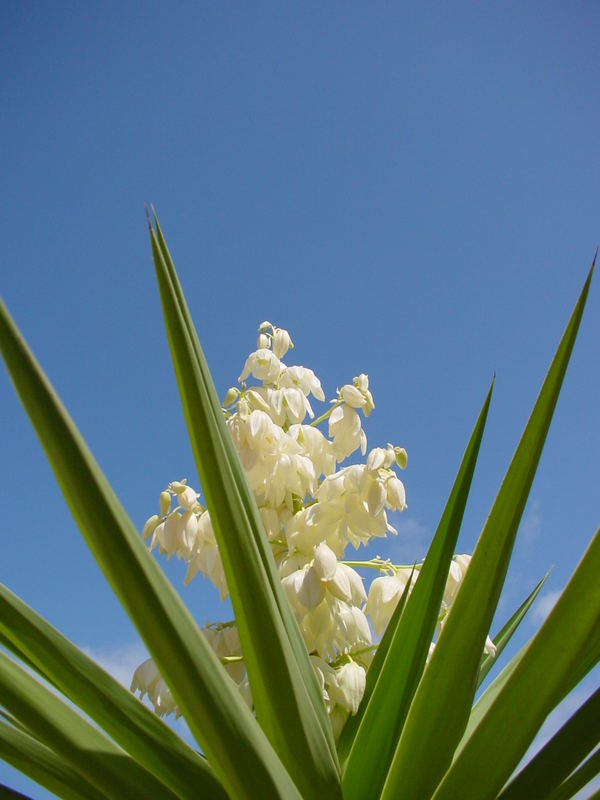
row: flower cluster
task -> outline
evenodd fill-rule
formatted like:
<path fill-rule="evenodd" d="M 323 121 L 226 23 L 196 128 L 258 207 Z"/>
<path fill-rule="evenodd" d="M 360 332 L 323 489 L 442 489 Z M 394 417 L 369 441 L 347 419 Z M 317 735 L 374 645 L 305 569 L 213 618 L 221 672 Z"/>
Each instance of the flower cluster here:
<path fill-rule="evenodd" d="M 260 324 L 257 348 L 247 359 L 236 386 L 227 391 L 222 411 L 257 504 L 284 588 L 310 655 L 336 735 L 350 713 L 355 713 L 364 692 L 366 673 L 375 651 L 370 624 L 378 637 L 382 634 L 413 571 L 376 559 L 366 562 L 344 562 L 344 554 L 349 543 L 356 549 L 378 537 L 397 533 L 388 520 L 387 512 L 406 509 L 405 489 L 395 470 L 407 467 L 406 450 L 391 444 L 368 451 L 361 415 L 367 418 L 375 406 L 366 374 L 339 388 L 327 411 L 315 419 L 311 402 L 326 400 L 321 384 L 311 368 L 285 365 L 283 359 L 293 346 L 289 333 L 267 322 Z M 150 547 L 169 557 L 174 556 L 187 562 L 186 584 L 200 572 L 218 588 L 222 600 L 227 596 L 227 585 L 209 513 L 192 487 L 183 480 L 171 482 L 159 497 L 159 513 L 148 518 L 142 532 Z M 206 626 L 203 632 L 251 707 L 252 701 L 237 631 L 233 622 Z M 151 660 L 143 663 L 135 672 L 131 688 L 148 695 L 158 714 L 178 713 L 174 702 Z M 468 564 L 468 555 L 453 560 L 437 629 L 442 626 Z M 384 574 L 371 583 L 368 597 L 356 565 L 375 568 Z M 340 465 L 359 449 L 366 462 L 344 466 Z M 325 434 L 318 425 L 327 425 Z"/>

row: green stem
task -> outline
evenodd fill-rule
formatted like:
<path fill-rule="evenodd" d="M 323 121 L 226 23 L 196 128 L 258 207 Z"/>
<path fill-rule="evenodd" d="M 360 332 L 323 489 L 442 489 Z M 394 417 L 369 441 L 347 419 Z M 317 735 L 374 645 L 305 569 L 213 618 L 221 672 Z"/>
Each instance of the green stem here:
<path fill-rule="evenodd" d="M 334 409 L 341 405 L 342 401 L 341 399 L 338 399 L 329 409 L 320 416 L 311 422 L 310 425 L 311 427 L 315 427 L 322 422 L 329 418 Z"/>
<path fill-rule="evenodd" d="M 413 564 L 404 565 L 392 564 L 390 561 L 378 558 L 367 561 L 360 561 L 342 560 L 341 563 L 354 568 L 363 568 L 376 569 L 380 571 L 391 571 L 396 572 L 402 570 L 413 570 L 411 569 L 420 570 L 422 564 L 411 565 Z"/>

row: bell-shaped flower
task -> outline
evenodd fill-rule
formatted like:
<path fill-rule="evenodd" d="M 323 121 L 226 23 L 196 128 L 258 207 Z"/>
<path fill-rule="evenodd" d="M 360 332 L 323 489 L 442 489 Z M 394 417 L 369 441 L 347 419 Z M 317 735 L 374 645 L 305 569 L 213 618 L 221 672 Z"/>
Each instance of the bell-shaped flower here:
<path fill-rule="evenodd" d="M 178 556 L 190 559 L 195 549 L 199 524 L 195 511 L 186 511 L 178 521 L 177 539 L 178 543 Z"/>
<path fill-rule="evenodd" d="M 388 575 L 377 578 L 371 583 L 367 603 L 365 607 L 365 612 L 369 617 L 377 636 L 381 636 L 384 632 L 403 593 L 411 574 L 411 570 L 400 570 L 392 575 Z"/>
<path fill-rule="evenodd" d="M 284 368 L 277 356 L 270 350 L 265 348 L 260 348 L 250 355 L 246 361 L 241 374 L 238 380 L 241 382 L 245 380 L 252 374 L 255 379 L 272 384 L 276 382 L 283 368 Z"/>
<path fill-rule="evenodd" d="M 335 472 L 336 459 L 333 445 L 321 432 L 318 428 L 307 425 L 291 425 L 288 432 L 300 446 L 303 452 L 311 461 L 314 467 L 316 476 L 325 475 Z"/>
<path fill-rule="evenodd" d="M 242 657 L 242 652 L 241 645 L 237 628 L 234 624 L 215 628 L 206 625 L 203 629 L 203 633 L 217 656 L 221 659 L 228 657 Z M 245 663 L 241 660 L 224 664 L 225 669 L 233 680 L 239 685 L 244 679 L 246 672 Z"/>
<path fill-rule="evenodd" d="M 330 581 L 334 579 L 338 565 L 337 558 L 334 552 L 323 542 L 314 549 L 314 569 L 321 581 Z"/>
<path fill-rule="evenodd" d="M 361 701 L 364 694 L 366 681 L 366 671 L 361 665 L 352 660 L 335 670 L 337 682 L 336 686 L 330 690 L 330 695 L 332 699 L 345 708 L 352 714 L 356 714 Z"/>
<path fill-rule="evenodd" d="M 183 491 L 177 494 L 177 500 L 180 507 L 184 509 L 189 511 L 196 507 L 197 503 L 197 499 L 198 495 L 192 487 L 187 486 Z"/>
<path fill-rule="evenodd" d="M 386 506 L 392 510 L 403 511 L 406 507 L 406 495 L 403 483 L 393 474 L 386 482 L 385 486 L 386 492 Z"/>
<path fill-rule="evenodd" d="M 167 715 L 174 713 L 179 718 L 180 712 L 170 691 L 161 676 L 153 660 L 149 659 L 138 666 L 134 673 L 131 684 L 130 690 L 133 692 L 140 692 L 140 699 L 147 695 L 154 708 L 155 713 L 161 717 Z"/>
<path fill-rule="evenodd" d="M 454 556 L 451 562 L 448 576 L 444 592 L 443 601 L 446 605 L 450 606 L 454 599 L 463 580 L 471 560 L 471 556 L 467 554 Z"/>
<path fill-rule="evenodd" d="M 300 366 L 284 367 L 279 377 L 279 384 L 281 388 L 292 387 L 298 387 L 306 397 L 312 393 L 317 400 L 324 401 L 325 397 L 319 380 L 311 369 Z"/>
<path fill-rule="evenodd" d="M 303 578 L 299 586 L 298 599 L 302 606 L 308 610 L 315 608 L 325 597 L 326 588 L 317 571 L 314 566 L 303 571 Z"/>
<path fill-rule="evenodd" d="M 343 460 L 360 447 L 363 455 L 366 451 L 366 437 L 362 429 L 360 418 L 356 411 L 345 402 L 333 409 L 329 419 L 329 435 L 333 440 L 334 449 L 338 462 Z"/>
<path fill-rule="evenodd" d="M 275 355 L 280 359 L 287 353 L 290 348 L 294 348 L 288 331 L 280 328 L 274 328 L 272 340 L 272 349 Z"/>

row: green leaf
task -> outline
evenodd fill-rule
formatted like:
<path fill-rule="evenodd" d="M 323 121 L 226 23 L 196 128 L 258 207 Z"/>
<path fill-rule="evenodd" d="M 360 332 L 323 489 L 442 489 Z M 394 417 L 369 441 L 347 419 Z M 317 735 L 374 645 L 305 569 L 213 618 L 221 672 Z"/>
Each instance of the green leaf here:
<path fill-rule="evenodd" d="M 504 649 L 538 595 L 549 575 L 551 571 L 548 571 L 521 605 L 500 630 L 491 638 L 497 650 L 495 655 L 487 654 L 483 658 L 477 681 L 477 689 L 479 687 Z"/>
<path fill-rule="evenodd" d="M 521 658 L 483 718 L 448 771 L 434 796 L 436 800 L 450 800 L 459 794 L 464 800 L 494 798 L 518 764 L 546 717 L 571 688 L 573 671 L 578 672 L 580 658 L 586 655 L 591 637 L 597 632 L 600 619 L 600 534 L 599 530 L 555 606 L 539 631 L 525 649 Z M 481 777 L 485 775 L 485 788 L 481 787 Z"/>
<path fill-rule="evenodd" d="M 382 795 L 385 800 L 430 797 L 449 766 L 468 721 L 485 641 L 503 584 L 518 526 L 534 476 L 575 339 L 587 295 L 592 273 L 591 269 L 516 451 L 480 537 L 469 567 L 453 604 L 430 662 L 414 697 Z"/>
<path fill-rule="evenodd" d="M 0 800 L 32 800 L 27 796 L 22 794 L 8 787 L 3 784 L 0 784 Z"/>
<path fill-rule="evenodd" d="M 54 752 L 23 731 L 0 721 L 0 757 L 12 766 L 51 792 L 64 800 L 106 800 L 106 796 L 65 763 L 65 761 Z M 7 793 L 6 798 L 13 797 Z"/>
<path fill-rule="evenodd" d="M 206 760 L 197 754 L 141 702 L 5 587 L 0 584 L 0 632 L 4 643 L 22 660 L 37 671 L 94 720 L 127 752 L 139 763 L 182 798 L 194 800 L 201 791 L 212 798 L 225 800 L 227 796 Z"/>
<path fill-rule="evenodd" d="M 593 750 L 600 741 L 600 687 L 590 696 L 560 729 L 538 752 L 499 795 L 499 800 L 526 800 L 537 794 L 548 793 L 553 790 L 573 772 L 584 758 Z"/>
<path fill-rule="evenodd" d="M 527 642 L 521 649 L 509 662 L 500 673 L 481 695 L 472 709 L 466 729 L 454 755 L 455 760 L 471 736 L 496 699 L 498 695 L 522 659 L 529 645 Z M 600 660 L 600 625 L 590 638 L 584 652 L 577 661 L 564 685 L 561 700 L 571 691 Z"/>
<path fill-rule="evenodd" d="M 103 793 L 113 797 L 142 798 L 151 797 L 155 800 L 176 800 L 177 796 L 108 739 L 96 728 L 82 718 L 51 691 L 39 683 L 4 654 L 0 652 L 0 687 L 3 706 L 31 731 L 32 735 L 66 761 L 68 765 Z"/>
<path fill-rule="evenodd" d="M 236 620 L 258 720 L 304 797 L 339 797 L 341 792 L 333 737 L 315 675 L 299 631 L 282 588 L 258 510 L 225 423 L 219 401 L 172 263 L 155 217 L 157 234 L 150 228 L 151 243 L 170 348 L 193 452 L 218 544 Z"/>
<path fill-rule="evenodd" d="M 0 346 L 12 379 L 40 439 L 65 497 L 87 543 L 124 608 L 133 621 L 172 692 L 192 731 L 221 782 L 231 795 L 252 800 L 261 793 L 264 797 L 298 798 L 297 790 L 222 665 L 170 583 L 146 548 L 60 401 L 18 331 L 4 305 L 0 302 Z"/>
<path fill-rule="evenodd" d="M 364 694 L 356 714 L 349 717 L 346 722 L 338 741 L 338 755 L 343 768 L 344 768 L 355 737 L 377 682 L 393 637 L 406 604 L 415 573 L 415 566 L 413 566 L 410 577 L 405 586 L 401 596 L 380 642 L 377 647 L 374 658 L 366 674 L 366 681 Z"/>
<path fill-rule="evenodd" d="M 574 796 L 579 790 L 585 786 L 595 777 L 600 773 L 600 749 L 595 752 L 562 784 L 554 790 L 551 794 L 547 796 L 546 800 L 568 800 Z M 599 800 L 600 796 L 600 790 L 599 790 L 589 797 L 589 800 Z"/>
<path fill-rule="evenodd" d="M 435 628 L 452 558 L 462 519 L 491 400 L 492 384 L 469 441 L 456 479 L 433 541 L 411 594 L 391 639 L 384 663 L 352 744 L 343 777 L 344 797 L 350 800 L 366 800 L 380 796 L 411 701 L 424 669 Z"/>

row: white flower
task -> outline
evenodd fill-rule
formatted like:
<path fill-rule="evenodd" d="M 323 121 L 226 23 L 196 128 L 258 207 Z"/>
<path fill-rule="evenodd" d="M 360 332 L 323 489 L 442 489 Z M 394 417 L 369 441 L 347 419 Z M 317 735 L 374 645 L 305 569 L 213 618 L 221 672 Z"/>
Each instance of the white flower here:
<path fill-rule="evenodd" d="M 319 380 L 311 369 L 299 366 L 284 367 L 280 375 L 279 385 L 282 387 L 289 387 L 296 386 L 307 396 L 312 393 L 317 400 L 324 401 L 325 397 Z"/>
<path fill-rule="evenodd" d="M 366 676 L 365 668 L 351 660 L 335 670 L 337 685 L 329 691 L 331 698 L 348 710 L 352 714 L 356 714 L 365 690 Z"/>
<path fill-rule="evenodd" d="M 346 403 L 342 403 L 333 410 L 329 418 L 329 436 L 333 438 L 334 449 L 338 462 L 343 460 L 360 447 L 363 455 L 366 451 L 366 436 L 361 426 L 360 418 L 356 411 Z"/>
<path fill-rule="evenodd" d="M 134 672 L 130 689 L 134 694 L 137 690 L 142 698 L 147 695 L 154 707 L 155 713 L 162 717 L 173 713 L 180 717 L 180 713 L 173 697 L 165 682 L 160 675 L 153 659 L 149 659 L 141 664 Z"/>
<path fill-rule="evenodd" d="M 272 351 L 265 348 L 260 348 L 249 356 L 245 363 L 243 370 L 238 380 L 242 382 L 251 374 L 258 380 L 268 383 L 275 383 L 284 366 Z"/>
<path fill-rule="evenodd" d="M 368 598 L 361 577 L 353 568 L 339 561 L 349 543 L 356 547 L 394 530 L 386 518 L 386 509 L 402 510 L 406 504 L 404 487 L 392 468 L 406 466 L 406 451 L 390 444 L 371 450 L 365 464 L 358 464 L 336 471 L 337 464 L 359 449 L 364 457 L 368 443 L 357 410 L 368 416 L 374 405 L 367 376 L 363 373 L 341 388 L 329 417 L 328 438 L 313 425 L 303 425 L 306 416 L 315 417 L 308 396 L 325 401 L 320 381 L 309 368 L 284 365 L 281 360 L 293 345 L 289 333 L 265 320 L 259 327 L 257 348 L 245 362 L 239 381 L 252 377 L 262 385 L 230 389 L 225 398 L 226 423 L 256 501 L 269 544 L 278 567 L 280 580 L 310 653 L 336 738 L 349 714 L 356 712 L 364 692 L 366 670 L 373 657 L 372 636 L 366 612 L 371 614 L 374 629 L 380 634 L 388 622 L 411 570 L 374 580 Z M 229 593 L 209 512 L 200 504 L 198 493 L 183 480 L 172 482 L 159 498 L 160 515 L 153 515 L 144 525 L 143 536 L 162 553 L 184 559 L 187 564 L 186 584 L 201 571 L 220 591 L 222 601 Z M 234 624 L 207 626 L 203 632 L 251 709 L 253 704 L 237 630 Z M 151 660 L 138 668 L 134 676 L 134 689 L 149 696 L 158 714 L 178 712 L 168 689 Z M 464 564 L 457 558 L 449 576 L 444 615 L 460 581 Z M 171 512 L 172 496 L 177 503 Z"/>
<path fill-rule="evenodd" d="M 374 408 L 374 403 L 371 393 L 368 388 L 368 376 L 362 374 L 354 379 L 352 385 L 348 384 L 344 385 L 340 391 L 340 395 L 343 401 L 352 407 L 362 409 L 366 418 Z"/>
<path fill-rule="evenodd" d="M 363 408 L 366 404 L 366 399 L 359 389 L 352 385 L 347 384 L 343 386 L 340 393 L 342 400 L 353 408 Z"/>
<path fill-rule="evenodd" d="M 234 624 L 215 628 L 206 625 L 203 629 L 203 633 L 217 656 L 221 659 L 225 657 L 242 657 L 242 652 L 241 645 L 237 628 Z M 225 669 L 233 680 L 238 684 L 243 683 L 246 673 L 246 668 L 243 661 L 237 661 L 224 664 Z"/>
<path fill-rule="evenodd" d="M 199 517 L 194 554 L 188 563 L 188 568 L 184 582 L 185 586 L 200 572 L 210 579 L 213 584 L 219 589 L 221 600 L 227 598 L 228 590 L 221 560 L 208 511 L 204 511 Z"/>
<path fill-rule="evenodd" d="M 404 485 L 394 474 L 386 482 L 386 503 L 387 507 L 393 510 L 403 511 L 406 507 L 406 497 Z"/>
<path fill-rule="evenodd" d="M 197 515 L 192 511 L 186 511 L 181 517 L 178 522 L 178 529 L 177 533 L 178 549 L 177 553 L 179 557 L 190 557 L 195 549 L 199 525 Z"/>
<path fill-rule="evenodd" d="M 336 460 L 333 445 L 321 432 L 318 428 L 305 425 L 297 425 L 290 425 L 288 432 L 301 447 L 303 452 L 312 462 L 317 476 L 324 475 L 328 475 L 335 471 Z"/>
<path fill-rule="evenodd" d="M 275 355 L 280 359 L 287 353 L 290 348 L 294 347 L 288 332 L 286 330 L 279 328 L 274 328 L 273 332 L 272 349 Z"/>
<path fill-rule="evenodd" d="M 168 490 L 164 490 L 166 491 L 161 492 L 159 498 L 160 516 L 166 516 L 169 512 L 171 508 L 171 494 Z"/>
<path fill-rule="evenodd" d="M 393 575 L 383 576 L 375 579 L 371 584 L 365 612 L 369 616 L 374 629 L 377 636 L 381 636 L 385 630 L 403 593 L 412 571 L 408 570 L 400 570 Z"/>
<path fill-rule="evenodd" d="M 160 521 L 160 517 L 155 514 L 150 517 L 146 522 L 143 527 L 142 532 L 142 536 L 144 540 L 148 539 L 154 532 Z"/>
<path fill-rule="evenodd" d="M 314 555 L 314 568 L 321 581 L 331 581 L 335 576 L 338 565 L 337 559 L 335 553 L 323 542 L 315 548 Z"/>
<path fill-rule="evenodd" d="M 471 560 L 471 556 L 466 554 L 461 555 L 456 555 L 451 562 L 443 598 L 443 602 L 449 606 L 453 601 L 463 580 Z"/>
<path fill-rule="evenodd" d="M 484 646 L 484 653 L 491 656 L 495 657 L 497 649 L 492 640 L 488 635 Z"/>
<path fill-rule="evenodd" d="M 192 487 L 187 486 L 183 491 L 177 494 L 177 500 L 181 508 L 189 511 L 195 507 L 197 502 L 197 494 Z"/>

